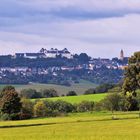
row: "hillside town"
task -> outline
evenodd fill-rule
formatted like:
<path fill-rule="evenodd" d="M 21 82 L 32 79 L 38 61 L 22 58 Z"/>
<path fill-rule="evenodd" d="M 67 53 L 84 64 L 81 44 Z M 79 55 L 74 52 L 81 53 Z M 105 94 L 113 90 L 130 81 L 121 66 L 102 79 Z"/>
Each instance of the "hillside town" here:
<path fill-rule="evenodd" d="M 59 83 L 60 80 L 69 85 L 70 81 L 74 81 L 71 79 L 75 79 L 74 82 L 78 82 L 78 79 L 82 78 L 97 83 L 102 81 L 101 78 L 103 79 L 107 79 L 107 75 L 103 75 L 105 74 L 104 72 L 110 71 L 110 73 L 119 73 L 118 76 L 112 74 L 112 78 L 114 76 L 113 80 L 114 83 L 118 82 L 121 78 L 123 71 L 128 64 L 128 58 L 124 57 L 124 53 L 122 49 L 120 53 L 120 58 L 115 58 L 111 59 L 105 58 L 93 58 L 84 53 L 79 54 L 81 55 L 73 54 L 66 48 L 62 50 L 60 50 L 52 48 L 49 50 L 42 48 L 39 52 L 35 53 L 15 53 L 15 55 L 1 56 L 0 57 L 0 83 L 15 83 L 17 84 L 24 83 L 26 84 L 30 82 L 53 83 Z M 112 82 L 112 81 L 108 80 L 105 82 Z M 16 76 L 15 80 L 12 78 Z M 43 78 L 44 76 L 44 80 L 42 80 Z M 91 75 L 92 79 L 90 77 Z"/>

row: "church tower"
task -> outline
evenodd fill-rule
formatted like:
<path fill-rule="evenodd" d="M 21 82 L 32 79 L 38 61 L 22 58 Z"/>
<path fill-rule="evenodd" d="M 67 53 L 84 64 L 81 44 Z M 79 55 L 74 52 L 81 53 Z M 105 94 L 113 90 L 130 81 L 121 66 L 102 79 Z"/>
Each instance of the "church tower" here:
<path fill-rule="evenodd" d="M 125 51 L 121 50 L 120 55 L 120 60 L 124 60 L 124 52 Z"/>

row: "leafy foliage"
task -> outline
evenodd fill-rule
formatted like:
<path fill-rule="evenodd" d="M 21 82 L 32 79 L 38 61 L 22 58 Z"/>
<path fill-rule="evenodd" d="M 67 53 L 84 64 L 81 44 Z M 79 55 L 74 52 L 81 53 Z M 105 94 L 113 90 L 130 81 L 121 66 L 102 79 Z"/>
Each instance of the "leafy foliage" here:
<path fill-rule="evenodd" d="M 34 106 L 34 116 L 37 117 L 42 117 L 46 116 L 47 108 L 44 102 L 42 101 L 38 101 Z"/>
<path fill-rule="evenodd" d="M 94 109 L 94 102 L 86 101 L 84 101 L 80 103 L 77 105 L 77 111 L 80 112 L 87 112 L 95 110 Z"/>
<path fill-rule="evenodd" d="M 14 87 L 8 87 L 10 86 L 6 87 L 5 87 L 2 92 L 2 96 L 0 100 L 0 108 L 2 115 L 5 114 L 9 115 L 11 119 L 16 119 L 18 118 L 19 120 L 19 117 L 18 117 L 21 110 L 22 105 L 20 101 L 20 97 L 19 97 L 17 92 L 15 91 Z"/>
<path fill-rule="evenodd" d="M 125 76 L 123 86 L 123 92 L 126 96 L 127 92 L 132 93 L 133 96 L 136 96 L 136 91 L 139 87 L 140 89 L 140 52 L 136 52 L 129 60 L 129 65 L 126 69 L 125 72 Z"/>
<path fill-rule="evenodd" d="M 23 119 L 28 119 L 32 118 L 33 114 L 33 108 L 34 104 L 29 100 L 24 98 L 21 100 L 22 104 L 21 114 L 20 118 Z"/>
<path fill-rule="evenodd" d="M 66 96 L 77 96 L 77 93 L 74 91 L 69 91 Z"/>

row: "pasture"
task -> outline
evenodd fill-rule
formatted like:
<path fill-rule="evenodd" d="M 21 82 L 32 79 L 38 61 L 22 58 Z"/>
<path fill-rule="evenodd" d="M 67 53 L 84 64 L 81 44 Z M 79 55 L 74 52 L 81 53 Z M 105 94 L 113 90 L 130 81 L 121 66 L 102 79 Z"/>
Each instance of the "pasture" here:
<path fill-rule="evenodd" d="M 140 139 L 140 135 L 139 131 L 140 129 L 140 120 L 138 117 L 138 112 L 119 112 L 115 114 L 115 115 L 117 119 L 112 121 L 111 117 L 112 115 L 108 112 L 93 112 L 93 113 L 71 114 L 70 113 L 67 117 L 49 118 L 35 119 L 31 120 L 19 121 L 4 122 L 0 122 L 0 139 L 3 140 L 80 140 L 133 140 L 138 140 Z"/>
<path fill-rule="evenodd" d="M 98 94 L 86 95 L 72 96 L 59 97 L 51 98 L 46 98 L 48 99 L 44 98 L 39 100 L 48 100 L 55 101 L 60 100 L 68 102 L 73 104 L 82 102 L 83 101 L 92 101 L 97 102 L 103 99 L 107 96 L 107 93 L 103 93 L 105 94 Z M 34 98 L 33 101 L 35 100 Z"/>

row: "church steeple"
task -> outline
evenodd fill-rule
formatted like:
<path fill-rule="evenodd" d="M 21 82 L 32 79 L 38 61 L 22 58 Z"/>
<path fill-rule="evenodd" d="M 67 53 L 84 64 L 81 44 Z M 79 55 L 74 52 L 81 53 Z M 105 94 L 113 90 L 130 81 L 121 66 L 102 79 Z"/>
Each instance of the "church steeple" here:
<path fill-rule="evenodd" d="M 124 60 L 124 52 L 125 51 L 121 50 L 120 55 L 120 60 Z"/>

